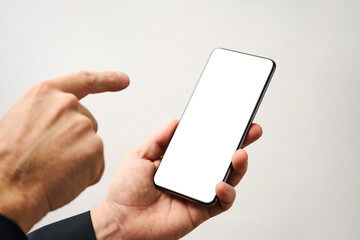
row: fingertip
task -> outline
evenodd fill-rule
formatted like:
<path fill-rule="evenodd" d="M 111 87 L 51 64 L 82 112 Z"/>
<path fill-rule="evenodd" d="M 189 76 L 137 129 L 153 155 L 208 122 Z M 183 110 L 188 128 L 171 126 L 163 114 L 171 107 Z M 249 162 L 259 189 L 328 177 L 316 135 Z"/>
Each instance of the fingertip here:
<path fill-rule="evenodd" d="M 240 149 L 235 152 L 233 157 L 232 160 L 232 166 L 233 168 L 237 173 L 244 174 L 246 171 L 248 163 L 248 155 L 246 151 L 242 149 Z"/>
<path fill-rule="evenodd" d="M 242 148 L 243 148 L 249 145 L 257 140 L 261 137 L 263 132 L 262 128 L 259 124 L 253 123 L 250 128 L 248 132 L 244 142 L 242 146 Z"/>
<path fill-rule="evenodd" d="M 244 159 L 242 158 L 246 158 L 247 160 L 248 155 L 246 151 L 247 150 L 242 149 L 238 149 L 235 153 L 234 155 L 236 155 L 238 157 Z"/>
<path fill-rule="evenodd" d="M 172 119 L 174 120 L 171 120 L 170 125 L 177 127 L 177 125 L 178 125 L 180 120 L 176 119 Z"/>
<path fill-rule="evenodd" d="M 236 192 L 234 188 L 230 185 L 224 182 L 221 182 L 217 184 L 216 189 L 216 195 L 218 196 L 222 209 L 225 210 L 229 209 L 232 205 L 235 200 L 236 196 Z"/>
<path fill-rule="evenodd" d="M 218 195 L 223 195 L 224 193 L 225 191 L 226 193 L 226 183 L 224 182 L 219 182 L 216 186 L 216 192 L 218 196 L 219 198 L 220 196 Z"/>
<path fill-rule="evenodd" d="M 173 120 L 172 119 L 168 125 L 167 124 L 164 130 L 163 130 L 165 133 L 164 137 L 165 135 L 164 141 L 165 139 L 166 145 L 167 145 L 174 133 L 174 132 L 178 125 L 179 121 L 180 120 L 174 119 Z"/>
<path fill-rule="evenodd" d="M 230 184 L 223 182 L 221 182 L 217 184 L 216 189 L 216 193 L 220 200 L 227 202 L 231 202 L 235 200 L 235 197 L 236 193 L 234 187 L 233 188 Z"/>
<path fill-rule="evenodd" d="M 179 120 L 175 119 L 171 120 L 163 129 L 163 130 L 159 131 L 161 132 L 165 131 L 167 136 L 170 137 L 172 136 L 177 126 L 178 126 Z"/>
<path fill-rule="evenodd" d="M 258 138 L 260 138 L 261 137 L 263 133 L 263 129 L 262 128 L 259 124 L 255 123 L 253 123 L 252 127 L 253 135 L 257 137 Z"/>
<path fill-rule="evenodd" d="M 115 74 L 117 77 L 115 84 L 115 85 L 114 89 L 117 90 L 121 90 L 127 88 L 130 84 L 130 80 L 129 76 L 125 73 L 118 71 L 116 72 L 115 73 Z"/>

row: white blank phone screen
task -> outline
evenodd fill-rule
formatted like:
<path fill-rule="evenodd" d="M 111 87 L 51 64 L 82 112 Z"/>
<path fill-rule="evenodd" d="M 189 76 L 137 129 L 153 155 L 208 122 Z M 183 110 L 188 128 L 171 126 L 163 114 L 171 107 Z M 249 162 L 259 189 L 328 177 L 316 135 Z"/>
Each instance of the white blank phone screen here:
<path fill-rule="evenodd" d="M 245 130 L 268 79 L 274 64 L 271 60 L 223 49 L 215 49 L 212 53 L 168 147 L 154 178 L 155 184 L 162 187 L 204 203 L 210 203 L 215 198 L 215 188 L 218 183 L 223 181 L 231 162 L 232 157 L 238 146 L 244 134 Z"/>

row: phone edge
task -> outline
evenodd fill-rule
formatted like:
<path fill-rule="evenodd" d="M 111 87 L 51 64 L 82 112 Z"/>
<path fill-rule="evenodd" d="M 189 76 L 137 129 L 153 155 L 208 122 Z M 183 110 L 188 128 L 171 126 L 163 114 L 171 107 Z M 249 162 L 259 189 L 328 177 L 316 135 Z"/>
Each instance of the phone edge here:
<path fill-rule="evenodd" d="M 270 60 L 272 64 L 272 67 L 268 78 L 262 90 L 258 100 L 252 113 L 249 121 L 242 137 L 240 141 L 236 150 L 240 149 L 250 128 L 252 122 L 257 112 L 259 107 L 268 87 L 273 76 L 276 68 L 276 62 L 272 59 L 256 55 L 246 53 L 224 48 L 218 47 L 213 49 L 206 62 L 205 66 L 202 71 L 199 78 L 189 99 L 179 120 L 179 125 L 182 118 L 188 106 L 199 83 L 208 63 L 211 58 L 212 54 L 218 49 L 235 52 L 252 56 L 264 59 Z M 155 187 L 159 189 L 164 190 L 174 195 L 205 206 L 210 207 L 215 205 L 219 197 L 215 194 L 214 198 L 209 202 L 204 202 L 190 197 L 166 188 L 156 184 L 155 179 L 155 175 L 161 164 L 161 160 L 160 163 L 154 174 L 153 178 L 153 183 Z M 231 171 L 232 165 L 231 160 L 228 169 L 224 177 L 223 182 L 226 182 L 228 178 Z M 176 128 L 171 137 L 170 142 L 175 133 L 177 128 Z"/>

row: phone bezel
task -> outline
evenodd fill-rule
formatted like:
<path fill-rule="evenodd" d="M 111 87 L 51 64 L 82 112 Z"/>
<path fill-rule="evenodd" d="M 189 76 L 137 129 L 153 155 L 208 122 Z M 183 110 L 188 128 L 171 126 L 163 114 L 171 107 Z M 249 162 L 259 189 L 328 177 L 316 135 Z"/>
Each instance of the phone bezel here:
<path fill-rule="evenodd" d="M 254 109 L 247 124 L 246 128 L 235 151 L 241 148 L 243 143 L 252 123 L 267 89 L 275 71 L 276 65 L 275 61 L 269 58 L 259 56 L 228 49 L 224 48 L 215 48 L 211 53 L 200 76 L 192 93 L 189 99 L 180 119 L 179 124 L 180 124 L 182 118 L 185 113 L 187 108 L 200 81 L 204 71 L 214 51 L 218 49 L 229 51 L 256 57 L 272 61 L 272 67 L 268 77 L 261 92 Z M 205 202 L 177 192 L 167 188 L 161 186 L 155 183 L 155 175 L 161 164 L 161 160 L 160 163 L 154 174 L 153 181 L 154 185 L 159 189 L 164 190 L 174 195 L 191 201 L 206 206 L 210 207 L 216 204 L 218 198 L 216 194 L 213 199 L 209 202 Z M 223 182 L 226 182 L 228 178 L 232 168 L 231 160 L 228 168 L 223 179 Z M 171 138 L 172 138 L 176 131 L 176 128 L 175 130 Z"/>

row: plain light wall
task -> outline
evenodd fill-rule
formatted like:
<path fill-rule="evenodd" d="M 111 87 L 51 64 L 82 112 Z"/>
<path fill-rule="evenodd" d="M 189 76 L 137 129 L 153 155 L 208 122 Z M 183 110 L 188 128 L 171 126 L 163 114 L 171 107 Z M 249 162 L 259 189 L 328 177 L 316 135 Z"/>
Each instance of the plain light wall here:
<path fill-rule="evenodd" d="M 329 1 L 314 0 L 300 1 L 268 1 L 264 0 L 242 1 L 235 0 L 209 1 L 135 1 L 85 0 L 39 1 L 0 0 L 0 116 L 4 115 L 25 90 L 36 82 L 83 69 L 90 70 L 119 70 L 128 73 L 131 79 L 130 88 L 118 93 L 109 93 L 89 96 L 81 102 L 98 118 L 99 133 L 105 144 L 106 167 L 102 180 L 96 185 L 87 189 L 70 204 L 49 214 L 33 228 L 38 227 L 93 208 L 104 198 L 121 159 L 125 153 L 142 142 L 172 119 L 180 117 L 192 92 L 210 53 L 217 46 L 272 58 L 277 62 L 277 69 L 266 95 L 255 119 L 264 128 L 264 134 L 260 141 L 248 148 L 249 158 L 249 171 L 237 188 L 237 198 L 232 209 L 225 213 L 204 223 L 183 239 L 360 239 L 360 165 L 359 160 L 360 138 L 359 74 L 360 60 L 360 2 L 355 0 Z"/>

